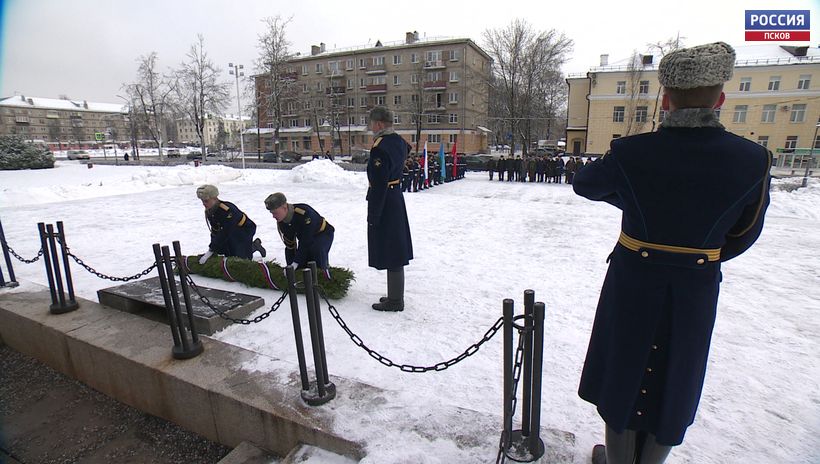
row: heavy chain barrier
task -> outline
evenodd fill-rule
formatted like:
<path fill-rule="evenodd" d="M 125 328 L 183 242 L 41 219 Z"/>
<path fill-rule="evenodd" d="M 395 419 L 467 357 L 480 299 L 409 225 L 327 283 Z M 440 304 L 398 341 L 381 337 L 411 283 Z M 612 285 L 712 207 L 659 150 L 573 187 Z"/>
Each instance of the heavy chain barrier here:
<path fill-rule="evenodd" d="M 226 312 L 214 306 L 206 296 L 202 294 L 190 275 L 186 275 L 186 279 L 190 287 L 201 301 L 213 312 L 217 315 L 222 318 L 238 324 L 248 325 L 254 323 L 258 323 L 267 318 L 273 313 L 277 311 L 288 294 L 288 289 L 286 288 L 276 302 L 272 305 L 270 310 L 250 320 L 239 318 L 234 318 L 227 315 Z"/>
<path fill-rule="evenodd" d="M 66 254 L 70 257 L 80 266 L 90 273 L 102 279 L 118 282 L 126 282 L 138 279 L 150 273 L 157 266 L 156 262 L 152 263 L 148 268 L 134 275 L 125 277 L 115 277 L 104 274 L 100 272 L 88 265 L 80 258 L 73 254 L 67 244 L 63 244 L 58 237 L 56 240 L 65 246 Z"/>
<path fill-rule="evenodd" d="M 364 350 L 373 358 L 388 367 L 395 367 L 405 372 L 422 373 L 432 371 L 442 371 L 458 363 L 477 352 L 482 344 L 490 340 L 501 328 L 503 324 L 503 319 L 501 316 L 484 335 L 481 340 L 473 344 L 458 356 L 449 360 L 440 362 L 431 366 L 416 366 L 405 364 L 399 364 L 382 355 L 366 346 L 360 337 L 353 332 L 347 325 L 341 317 L 337 309 L 333 306 L 323 292 L 319 287 L 319 292 L 321 296 L 325 301 L 332 316 L 340 326 L 348 335 L 356 345 Z"/>
<path fill-rule="evenodd" d="M 17 253 L 5 242 L 6 247 L 13 256 L 20 261 L 27 264 L 31 264 L 39 260 L 40 256 L 41 258 L 45 251 L 41 248 L 35 257 L 31 259 L 26 259 L 21 256 Z"/>
<path fill-rule="evenodd" d="M 512 403 L 509 417 L 505 418 L 505 421 L 512 419 L 517 405 L 517 398 L 516 394 L 518 389 L 518 385 L 522 368 L 525 336 L 524 333 L 529 330 L 531 330 L 526 328 L 519 331 L 519 341 L 515 356 L 515 360 L 513 370 Z M 505 432 L 502 432 L 499 444 L 499 450 L 496 461 L 496 464 L 503 464 L 506 460 L 506 455 L 503 453 L 505 437 Z"/>

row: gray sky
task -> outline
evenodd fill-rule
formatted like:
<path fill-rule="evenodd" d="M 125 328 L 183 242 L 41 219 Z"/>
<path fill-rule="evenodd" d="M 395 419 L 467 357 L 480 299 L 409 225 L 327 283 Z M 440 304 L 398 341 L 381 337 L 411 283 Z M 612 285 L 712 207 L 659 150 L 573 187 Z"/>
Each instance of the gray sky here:
<path fill-rule="evenodd" d="M 248 70 L 254 66 L 258 33 L 262 32 L 262 18 L 278 14 L 293 18 L 287 30 L 292 50 L 310 54 L 310 45 L 325 42 L 328 49 L 403 40 L 405 31 L 417 30 L 421 36 L 469 37 L 481 45 L 484 30 L 501 28 L 517 17 L 526 19 L 536 30 L 558 29 L 575 41 L 574 52 L 564 72 L 582 72 L 599 63 L 599 54 L 609 53 L 611 62 L 627 57 L 633 50 L 644 51 L 647 44 L 680 35 L 687 46 L 720 40 L 736 45 L 744 44 L 744 9 L 811 9 L 812 44 L 820 44 L 820 0 L 691 0 L 674 3 L 631 0 L 587 2 L 554 2 L 539 0 L 466 1 L 452 0 L 415 0 L 378 3 L 374 1 L 323 2 L 315 0 L 2 0 L 2 61 L 0 65 L 0 96 L 23 95 L 55 98 L 64 93 L 72 98 L 115 103 L 122 84 L 134 80 L 137 56 L 157 51 L 162 69 L 178 65 L 199 33 L 203 34 L 208 55 L 225 70 L 225 81 L 233 78 L 227 74 L 227 62 L 243 63 Z"/>

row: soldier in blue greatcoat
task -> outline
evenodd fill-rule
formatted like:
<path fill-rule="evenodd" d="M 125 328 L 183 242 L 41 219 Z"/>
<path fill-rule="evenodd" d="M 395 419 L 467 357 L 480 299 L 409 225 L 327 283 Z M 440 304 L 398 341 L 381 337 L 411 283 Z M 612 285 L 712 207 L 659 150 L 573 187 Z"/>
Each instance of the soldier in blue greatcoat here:
<path fill-rule="evenodd" d="M 377 107 L 370 111 L 370 129 L 376 136 L 371 150 L 367 168 L 369 187 L 367 192 L 368 254 L 369 266 L 382 270 L 387 270 L 387 296 L 371 306 L 373 309 L 383 311 L 402 311 L 404 307 L 404 268 L 413 257 L 412 241 L 405 204 L 400 186 L 400 181 L 405 160 L 411 149 L 410 145 L 392 129 L 393 117 L 390 111 L 382 107 Z"/>
<path fill-rule="evenodd" d="M 201 256 L 199 262 L 203 265 L 214 253 L 228 257 L 237 257 L 251 260 L 254 251 L 258 251 L 264 258 L 266 252 L 261 245 L 261 241 L 253 238 L 257 225 L 231 202 L 223 201 L 218 198 L 219 193 L 217 187 L 213 185 L 203 185 L 197 188 L 197 195 L 205 208 L 205 215 L 211 238 L 208 251 Z"/>
<path fill-rule="evenodd" d="M 279 191 L 268 196 L 264 202 L 266 207 L 277 222 L 277 229 L 285 247 L 285 254 L 286 264 L 296 269 L 305 267 L 310 260 L 316 262 L 317 268 L 329 279 L 329 253 L 334 237 L 334 227 L 311 206 L 304 203 L 288 203 L 284 194 Z"/>
<path fill-rule="evenodd" d="M 606 447 L 596 445 L 592 462 L 662 464 L 673 446 L 682 443 L 687 427 L 693 423 L 704 380 L 721 279 L 721 263 L 742 254 L 759 237 L 769 199 L 771 153 L 759 145 L 726 131 L 712 110 L 724 102 L 723 83 L 731 78 L 736 55 L 730 46 L 721 42 L 670 52 L 660 61 L 658 75 L 664 89 L 663 104 L 670 112 L 658 131 L 612 140 L 609 154 L 580 170 L 572 184 L 575 192 L 592 200 L 608 202 L 622 210 L 621 234 L 609 259 L 609 267 L 600 297 L 579 388 L 580 397 L 594 404 L 606 425 Z"/>

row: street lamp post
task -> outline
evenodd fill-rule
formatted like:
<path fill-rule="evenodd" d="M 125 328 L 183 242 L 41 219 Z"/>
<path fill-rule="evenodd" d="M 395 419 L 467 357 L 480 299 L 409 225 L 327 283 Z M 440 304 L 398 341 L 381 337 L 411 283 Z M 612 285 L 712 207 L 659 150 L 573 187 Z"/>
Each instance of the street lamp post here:
<path fill-rule="evenodd" d="M 229 74 L 234 75 L 236 82 L 236 92 L 238 113 L 240 130 L 240 140 L 242 164 L 242 169 L 245 169 L 245 156 L 243 132 L 244 132 L 244 125 L 242 121 L 241 110 L 241 106 L 239 84 L 239 78 L 244 76 L 244 72 L 241 70 L 245 67 L 241 64 L 234 65 L 233 63 L 229 63 Z"/>
<path fill-rule="evenodd" d="M 813 153 L 817 140 L 818 128 L 820 128 L 820 118 L 818 118 L 818 122 L 816 123 L 814 137 L 811 142 L 811 146 L 809 154 L 809 159 L 806 165 L 804 176 L 802 183 L 802 187 L 807 187 L 811 163 L 813 158 Z"/>

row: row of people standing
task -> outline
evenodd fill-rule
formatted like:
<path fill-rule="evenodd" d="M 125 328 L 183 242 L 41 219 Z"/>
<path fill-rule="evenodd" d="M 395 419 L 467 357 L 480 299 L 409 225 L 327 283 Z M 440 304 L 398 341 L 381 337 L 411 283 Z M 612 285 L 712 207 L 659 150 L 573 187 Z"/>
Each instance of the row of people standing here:
<path fill-rule="evenodd" d="M 504 181 L 506 176 L 506 181 L 561 183 L 565 180 L 567 184 L 571 184 L 575 175 L 585 166 L 592 162 L 591 157 L 585 161 L 580 157 L 571 157 L 565 162 L 562 156 L 529 156 L 524 159 L 519 155 L 515 157 L 506 158 L 502 155 L 498 160 L 490 159 L 487 163 L 488 174 L 491 181 L 497 172 L 499 181 Z"/>
<path fill-rule="evenodd" d="M 444 182 L 449 182 L 463 178 L 466 170 L 466 164 L 460 157 L 455 163 L 455 169 L 452 155 L 445 155 L 445 161 L 444 176 L 442 172 L 440 160 L 437 156 L 428 156 L 427 163 L 429 163 L 427 171 L 427 176 L 425 179 L 424 158 L 418 155 L 407 156 L 403 169 L 401 183 L 402 192 L 417 192 L 440 184 Z"/>

